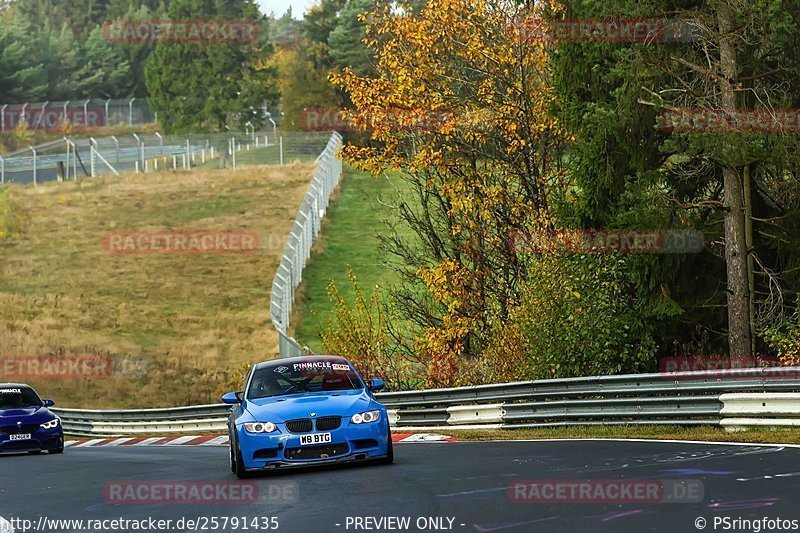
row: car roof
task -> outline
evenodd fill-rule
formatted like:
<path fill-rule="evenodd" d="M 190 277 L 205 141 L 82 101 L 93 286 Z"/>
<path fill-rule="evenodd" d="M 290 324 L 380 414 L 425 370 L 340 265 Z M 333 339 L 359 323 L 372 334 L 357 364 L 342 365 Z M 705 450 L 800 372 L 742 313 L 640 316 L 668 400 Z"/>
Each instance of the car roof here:
<path fill-rule="evenodd" d="M 333 362 L 350 363 L 344 357 L 332 355 L 315 355 L 313 356 L 305 356 L 290 358 L 278 359 L 262 362 L 255 365 L 255 370 L 259 369 L 277 364 L 287 364 L 304 363 L 322 361 L 329 361 Z"/>
<path fill-rule="evenodd" d="M 32 390 L 32 387 L 26 384 L 20 383 L 0 383 L 0 388 L 31 388 Z"/>

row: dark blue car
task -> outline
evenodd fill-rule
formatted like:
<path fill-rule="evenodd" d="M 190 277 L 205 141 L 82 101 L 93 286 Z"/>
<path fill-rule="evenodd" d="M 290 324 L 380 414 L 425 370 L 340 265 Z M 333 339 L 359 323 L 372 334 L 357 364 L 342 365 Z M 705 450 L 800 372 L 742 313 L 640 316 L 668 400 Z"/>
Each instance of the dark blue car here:
<path fill-rule="evenodd" d="M 255 471 L 335 463 L 369 461 L 380 463 L 393 463 L 393 451 L 387 411 L 372 394 L 384 386 L 383 381 L 376 379 L 365 382 L 350 362 L 342 357 L 314 356 L 276 360 L 257 364 L 250 373 L 244 392 L 229 393 L 222 397 L 223 402 L 235 405 L 228 422 L 230 438 L 230 469 L 241 478 Z"/>
<path fill-rule="evenodd" d="M 42 400 L 36 392 L 30 386 L 23 384 L 7 384 L 0 384 L 0 453 L 19 452 L 39 453 L 44 450 L 53 453 L 62 453 L 64 449 L 64 439 L 60 418 L 48 409 L 55 403 L 51 400 Z"/>

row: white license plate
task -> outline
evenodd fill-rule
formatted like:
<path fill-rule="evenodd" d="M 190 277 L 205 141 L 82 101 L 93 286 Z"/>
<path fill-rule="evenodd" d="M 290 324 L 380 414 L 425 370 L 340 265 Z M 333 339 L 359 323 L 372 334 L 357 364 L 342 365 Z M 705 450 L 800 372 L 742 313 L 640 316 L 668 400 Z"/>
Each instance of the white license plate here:
<path fill-rule="evenodd" d="M 10 435 L 10 441 L 23 440 L 27 440 L 31 439 L 31 434 L 14 434 Z"/>
<path fill-rule="evenodd" d="M 316 434 L 301 435 L 301 445 L 306 445 L 321 444 L 330 443 L 332 440 L 331 433 L 314 433 Z"/>

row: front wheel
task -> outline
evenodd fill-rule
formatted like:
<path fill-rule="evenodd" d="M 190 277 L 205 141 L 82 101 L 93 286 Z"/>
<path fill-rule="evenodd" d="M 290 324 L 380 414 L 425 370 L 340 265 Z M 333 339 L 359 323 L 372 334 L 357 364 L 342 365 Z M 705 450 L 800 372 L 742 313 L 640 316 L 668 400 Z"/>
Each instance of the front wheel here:
<path fill-rule="evenodd" d="M 391 431 L 389 428 L 388 434 L 387 455 L 383 458 L 378 461 L 379 464 L 393 464 L 394 460 L 393 445 Z"/>
<path fill-rule="evenodd" d="M 233 472 L 240 479 L 250 478 L 252 474 L 246 471 L 241 451 L 239 448 L 238 444 L 234 445 L 231 439 L 231 459 L 232 463 L 231 467 Z"/>

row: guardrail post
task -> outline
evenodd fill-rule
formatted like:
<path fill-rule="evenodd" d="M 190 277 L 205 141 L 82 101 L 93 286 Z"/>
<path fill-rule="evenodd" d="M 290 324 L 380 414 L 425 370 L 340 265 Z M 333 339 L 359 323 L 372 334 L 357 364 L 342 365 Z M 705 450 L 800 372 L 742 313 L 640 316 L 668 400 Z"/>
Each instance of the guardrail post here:
<path fill-rule="evenodd" d="M 107 99 L 105 102 L 104 126 L 108 127 L 109 125 L 109 107 L 111 99 Z"/>
<path fill-rule="evenodd" d="M 136 99 L 137 98 L 132 98 L 129 102 L 129 108 L 128 125 L 132 125 L 133 123 L 133 104 Z"/>
<path fill-rule="evenodd" d="M 5 131 L 5 111 L 8 106 L 8 104 L 4 104 L 0 110 L 0 131 Z"/>
<path fill-rule="evenodd" d="M 0 155 L 0 184 L 4 184 L 5 182 L 5 162 L 4 158 Z"/>
<path fill-rule="evenodd" d="M 161 134 L 157 132 L 155 134 L 158 138 L 159 139 L 160 151 L 160 155 L 162 155 L 164 154 L 163 145 L 163 138 Z"/>

